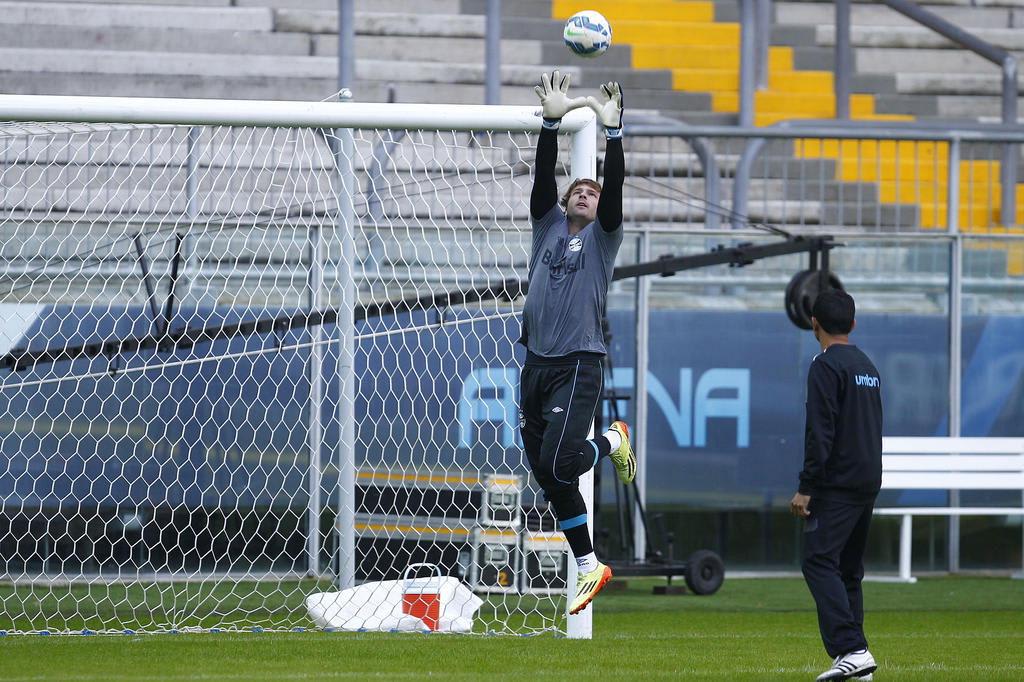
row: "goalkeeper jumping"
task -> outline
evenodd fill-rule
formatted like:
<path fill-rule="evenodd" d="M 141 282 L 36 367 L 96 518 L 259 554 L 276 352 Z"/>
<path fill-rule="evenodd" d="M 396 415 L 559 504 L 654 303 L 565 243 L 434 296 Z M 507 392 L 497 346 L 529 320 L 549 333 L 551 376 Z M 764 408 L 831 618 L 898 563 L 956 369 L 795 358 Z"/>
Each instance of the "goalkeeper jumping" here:
<path fill-rule="evenodd" d="M 637 463 L 629 441 L 628 424 L 616 420 L 604 435 L 587 440 L 600 402 L 603 384 L 602 358 L 607 354 L 601 322 L 617 252 L 623 239 L 622 192 L 625 171 L 622 144 L 622 92 L 617 82 L 601 86 L 601 98 L 568 98 L 569 77 L 556 71 L 542 76 L 542 85 L 536 88 L 543 108 L 543 126 L 538 141 L 534 184 L 531 197 L 532 248 L 529 267 L 529 288 L 524 310 L 522 342 L 528 350 L 520 381 L 520 428 L 527 458 L 568 542 L 578 566 L 577 591 L 570 605 L 570 614 L 583 610 L 613 575 L 610 569 L 595 557 L 585 505 L 579 489 L 578 477 L 596 466 L 601 458 L 610 455 L 620 480 L 632 483 Z M 594 110 L 607 135 L 604 187 L 593 179 L 575 178 L 559 201 L 555 175 L 558 129 L 563 115 L 584 105 Z"/>

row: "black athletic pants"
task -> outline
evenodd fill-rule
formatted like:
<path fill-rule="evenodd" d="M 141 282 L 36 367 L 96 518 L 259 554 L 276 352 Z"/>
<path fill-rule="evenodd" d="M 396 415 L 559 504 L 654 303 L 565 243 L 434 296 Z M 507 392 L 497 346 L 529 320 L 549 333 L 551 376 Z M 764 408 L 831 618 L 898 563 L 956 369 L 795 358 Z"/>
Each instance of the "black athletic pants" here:
<path fill-rule="evenodd" d="M 868 647 L 863 630 L 864 611 L 861 584 L 863 577 L 863 559 L 874 502 L 858 504 L 826 500 L 812 497 L 809 508 L 810 516 L 805 522 L 805 548 L 802 569 L 807 584 L 816 604 L 820 632 L 827 654 L 832 658 Z"/>
<path fill-rule="evenodd" d="M 578 477 L 593 467 L 598 457 L 598 447 L 588 439 L 600 398 L 603 384 L 603 372 L 600 356 L 544 359 L 543 364 L 533 364 L 528 360 L 522 371 L 520 386 L 520 429 L 525 451 L 534 475 L 571 545 L 574 555 L 578 557 L 592 551 L 588 534 L 570 531 L 576 528 L 586 529 L 587 511 L 578 484 Z"/>

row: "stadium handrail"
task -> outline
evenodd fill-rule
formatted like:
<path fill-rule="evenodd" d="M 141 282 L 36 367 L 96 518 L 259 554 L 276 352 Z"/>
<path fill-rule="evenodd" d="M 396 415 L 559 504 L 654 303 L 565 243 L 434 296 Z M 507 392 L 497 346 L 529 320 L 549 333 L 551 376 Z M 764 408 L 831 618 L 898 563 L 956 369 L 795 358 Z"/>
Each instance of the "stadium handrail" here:
<path fill-rule="evenodd" d="M 988 42 L 909 0 L 880 0 L 883 4 L 913 21 L 936 32 L 956 44 L 999 66 L 1002 74 L 1001 119 L 1004 125 L 1016 125 L 1018 114 L 1018 70 L 1016 57 L 1008 51 Z M 850 119 L 850 76 L 852 69 L 852 57 L 850 47 L 850 0 L 835 0 L 835 76 L 833 80 L 836 103 L 836 118 Z M 1013 144 L 1008 144 L 1004 147 L 1001 168 L 1001 222 L 1006 225 L 1014 224 L 1016 212 L 1017 156 Z"/>

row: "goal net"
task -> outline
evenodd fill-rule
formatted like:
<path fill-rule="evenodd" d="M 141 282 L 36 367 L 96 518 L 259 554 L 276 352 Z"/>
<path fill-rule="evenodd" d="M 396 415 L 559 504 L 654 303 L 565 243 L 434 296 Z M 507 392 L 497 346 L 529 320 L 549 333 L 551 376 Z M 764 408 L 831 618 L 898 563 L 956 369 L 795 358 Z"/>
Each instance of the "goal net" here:
<path fill-rule="evenodd" d="M 521 296 L 529 249 L 528 201 L 538 118 L 525 108 L 120 100 L 0 97 L 0 153 L 0 598 L 4 632 L 117 632 L 354 627 L 311 616 L 309 598 L 369 585 L 421 587 L 451 577 L 483 603 L 469 615 L 471 632 L 566 632 L 567 549 L 521 455 L 516 414 Z M 563 174 L 593 172 L 593 129 L 583 116 L 568 125 L 590 143 L 563 146 Z"/>

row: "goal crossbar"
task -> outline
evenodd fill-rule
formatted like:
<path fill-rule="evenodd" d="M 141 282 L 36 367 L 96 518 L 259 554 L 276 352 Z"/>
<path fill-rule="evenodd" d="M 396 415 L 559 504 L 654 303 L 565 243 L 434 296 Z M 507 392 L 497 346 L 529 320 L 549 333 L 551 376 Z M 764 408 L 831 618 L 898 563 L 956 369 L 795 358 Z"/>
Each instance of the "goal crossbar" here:
<path fill-rule="evenodd" d="M 536 132 L 542 127 L 539 108 L 524 106 L 332 102 L 294 102 L 284 101 L 61 96 L 3 95 L 0 99 L 0 120 L 16 122 L 42 122 L 132 124 L 201 125 L 272 127 L 351 128 L 389 130 L 410 130 Z M 571 133 L 578 132 L 593 124 L 594 114 L 585 108 L 568 113 L 562 121 L 561 131 Z"/>

